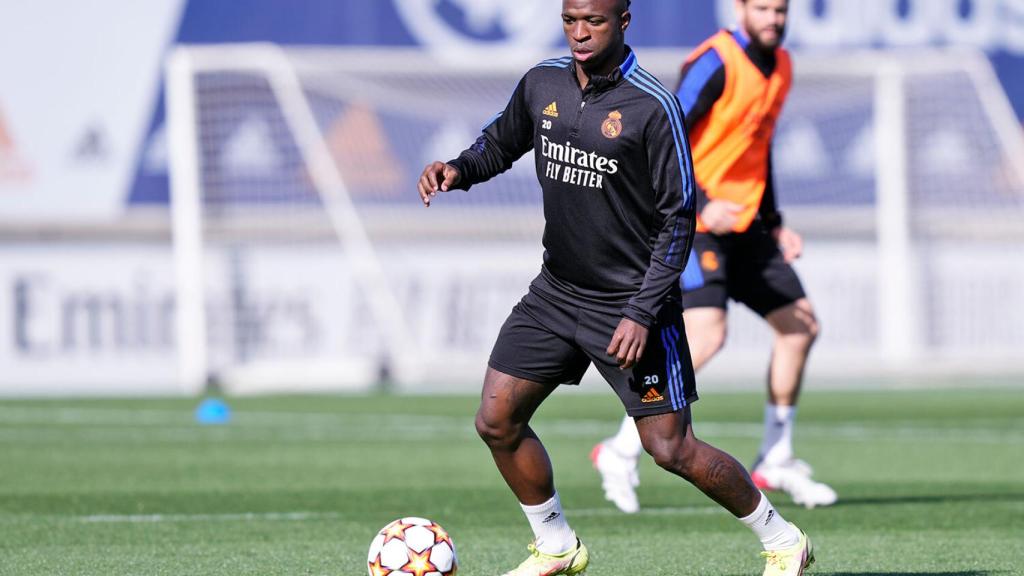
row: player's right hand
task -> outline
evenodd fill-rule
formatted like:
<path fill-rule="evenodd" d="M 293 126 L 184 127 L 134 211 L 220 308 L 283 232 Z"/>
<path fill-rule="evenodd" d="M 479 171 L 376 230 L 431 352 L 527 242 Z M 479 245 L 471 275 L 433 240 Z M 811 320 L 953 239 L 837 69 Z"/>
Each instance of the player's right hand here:
<path fill-rule="evenodd" d="M 711 233 L 718 235 L 726 234 L 732 231 L 738 219 L 739 213 L 743 210 L 743 206 L 739 204 L 723 200 L 711 200 L 704 208 L 701 212 L 701 220 Z"/>
<path fill-rule="evenodd" d="M 606 355 L 615 357 L 621 371 L 631 368 L 642 358 L 645 348 L 648 335 L 648 328 L 631 319 L 623 317 L 620 321 L 606 350 Z"/>
<path fill-rule="evenodd" d="M 449 164 L 436 161 L 425 167 L 418 183 L 418 190 L 422 201 L 426 207 L 430 206 L 431 199 L 435 196 L 437 192 L 447 192 L 460 181 L 461 176 L 457 169 Z"/>
<path fill-rule="evenodd" d="M 803 244 L 802 237 L 794 231 L 783 226 L 774 230 L 772 234 L 780 248 L 786 263 L 791 263 L 802 256 Z"/>

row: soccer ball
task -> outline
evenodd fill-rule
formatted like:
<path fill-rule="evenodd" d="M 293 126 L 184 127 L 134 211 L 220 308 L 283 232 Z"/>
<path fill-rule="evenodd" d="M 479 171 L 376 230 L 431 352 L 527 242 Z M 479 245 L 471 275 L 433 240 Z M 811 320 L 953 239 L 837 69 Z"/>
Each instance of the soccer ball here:
<path fill-rule="evenodd" d="M 454 576 L 457 571 L 457 559 L 454 545 L 449 535 L 440 525 L 427 519 L 415 517 L 405 517 L 392 522 L 380 530 L 371 543 L 368 556 L 368 576 Z"/>

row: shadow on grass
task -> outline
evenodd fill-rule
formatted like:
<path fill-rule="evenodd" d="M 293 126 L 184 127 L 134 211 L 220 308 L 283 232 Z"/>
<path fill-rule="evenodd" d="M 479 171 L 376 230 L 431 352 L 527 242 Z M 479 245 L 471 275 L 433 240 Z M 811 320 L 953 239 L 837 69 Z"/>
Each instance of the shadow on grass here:
<path fill-rule="evenodd" d="M 1024 502 L 1024 493 L 996 493 L 989 494 L 924 495 L 920 496 L 907 495 L 886 497 L 882 496 L 840 498 L 833 506 L 837 507 L 865 505 L 894 504 L 929 504 L 949 502 Z M 965 575 L 974 573 L 961 573 Z"/>
<path fill-rule="evenodd" d="M 838 572 L 816 573 L 820 576 L 996 576 L 999 572 L 977 571 L 956 571 L 954 572 Z"/>

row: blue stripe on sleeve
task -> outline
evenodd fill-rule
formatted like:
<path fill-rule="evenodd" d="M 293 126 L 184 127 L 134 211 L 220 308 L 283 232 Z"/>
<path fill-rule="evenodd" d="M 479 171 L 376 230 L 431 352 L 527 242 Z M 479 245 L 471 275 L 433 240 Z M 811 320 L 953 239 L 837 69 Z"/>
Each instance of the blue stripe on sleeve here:
<path fill-rule="evenodd" d="M 683 208 L 687 210 L 692 208 L 694 200 L 694 193 L 690 186 L 691 180 L 689 176 L 692 166 L 689 156 L 682 112 L 677 98 L 668 91 L 642 68 L 638 68 L 637 73 L 627 78 L 630 82 L 659 101 L 666 111 L 672 130 L 677 158 L 679 165 L 682 188 L 682 200 Z M 671 263 L 674 249 L 678 240 L 678 218 L 673 233 L 673 237 L 665 257 L 667 263 Z M 683 256 L 681 253 L 674 255 L 681 261 Z"/>
<path fill-rule="evenodd" d="M 690 156 L 687 134 L 685 127 L 683 110 L 680 105 L 678 99 L 666 89 L 648 72 L 640 67 L 637 74 L 629 80 L 659 100 L 667 112 L 673 131 L 683 184 L 682 196 L 684 209 L 690 209 L 693 205 L 695 195 L 689 186 L 692 162 Z M 634 77 L 647 87 L 650 89 L 643 88 L 635 81 Z"/>
<path fill-rule="evenodd" d="M 548 67 L 567 68 L 572 60 L 571 56 L 549 59 L 539 63 L 533 68 Z M 504 110 L 497 113 L 493 116 L 482 126 L 481 131 L 485 130 L 500 118 L 503 114 Z"/>
<path fill-rule="evenodd" d="M 688 207 L 689 195 L 686 176 L 687 171 L 683 153 L 683 139 L 679 136 L 682 134 L 680 117 L 681 111 L 677 113 L 678 103 L 677 99 L 666 92 L 657 88 L 659 85 L 641 74 L 632 75 L 628 80 L 643 91 L 651 95 L 661 103 L 667 114 L 671 127 L 683 185 L 682 192 L 683 208 Z M 672 263 L 672 254 L 678 239 L 678 218 L 672 232 L 672 241 L 669 246 L 665 258 L 667 263 Z M 680 262 L 682 255 L 678 255 Z M 675 106 L 670 105 L 675 102 Z"/>
<path fill-rule="evenodd" d="M 680 287 L 685 292 L 691 291 L 704 286 L 705 282 L 704 276 L 697 258 L 695 250 L 691 250 L 684 270 L 680 278 Z"/>
<path fill-rule="evenodd" d="M 481 131 L 485 130 L 500 118 L 503 115 L 504 111 L 503 109 L 494 115 L 481 127 Z"/>
<path fill-rule="evenodd" d="M 677 92 L 677 96 L 684 111 L 690 111 L 695 104 L 701 92 L 711 78 L 723 65 L 722 60 L 714 49 L 708 49 L 689 68 Z"/>
<path fill-rule="evenodd" d="M 550 67 L 567 68 L 573 59 L 570 55 L 566 57 L 556 58 L 543 61 L 536 65 L 535 68 L 544 67 Z"/>

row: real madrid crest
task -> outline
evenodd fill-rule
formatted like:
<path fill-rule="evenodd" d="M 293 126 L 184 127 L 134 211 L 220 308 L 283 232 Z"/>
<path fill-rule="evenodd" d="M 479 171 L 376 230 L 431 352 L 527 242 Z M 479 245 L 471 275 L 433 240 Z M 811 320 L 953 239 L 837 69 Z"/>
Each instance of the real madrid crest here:
<path fill-rule="evenodd" d="M 612 111 L 604 121 L 601 126 L 602 133 L 606 138 L 613 139 L 619 137 L 622 131 L 622 125 L 621 121 L 622 115 L 619 111 Z"/>

